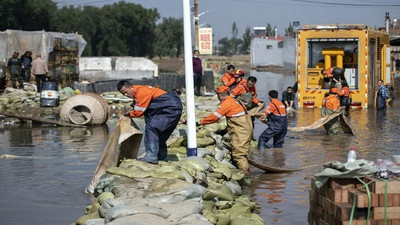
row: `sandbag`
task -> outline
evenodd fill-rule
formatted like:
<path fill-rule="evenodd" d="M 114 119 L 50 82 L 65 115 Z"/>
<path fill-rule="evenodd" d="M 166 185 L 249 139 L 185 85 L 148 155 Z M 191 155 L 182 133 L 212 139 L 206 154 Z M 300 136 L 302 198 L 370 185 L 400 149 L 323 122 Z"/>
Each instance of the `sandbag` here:
<path fill-rule="evenodd" d="M 171 215 L 166 219 L 171 222 L 176 222 L 182 219 L 191 215 L 201 213 L 203 208 L 201 201 L 201 198 L 192 198 L 194 199 L 190 199 L 177 203 L 164 203 L 150 204 L 150 206 L 156 207 Z"/>
<path fill-rule="evenodd" d="M 108 225 L 155 225 L 168 224 L 167 220 L 161 217 L 151 214 L 136 214 L 134 215 L 128 216 L 116 219 L 109 223 L 106 224 Z"/>
<path fill-rule="evenodd" d="M 101 219 L 90 219 L 86 221 L 85 225 L 105 225 L 104 219 L 100 218 Z"/>
<path fill-rule="evenodd" d="M 219 188 L 207 188 L 207 192 L 203 197 L 204 200 L 211 200 L 215 198 L 216 197 L 220 200 L 232 201 L 234 200 L 234 196 L 231 190 L 231 189 L 224 185 Z"/>
<path fill-rule="evenodd" d="M 201 197 L 206 193 L 207 189 L 197 184 L 191 184 L 187 186 L 179 189 L 170 191 L 171 192 L 159 193 L 152 193 L 147 196 L 147 198 L 156 198 L 155 201 L 160 203 L 163 202 L 167 202 L 172 203 L 184 201 L 184 200 L 194 198 Z"/>
<path fill-rule="evenodd" d="M 233 218 L 230 225 L 241 225 L 245 224 L 258 225 L 264 225 L 266 224 L 264 220 L 259 216 L 257 214 L 251 213 L 253 214 L 245 215 L 241 215 L 237 217 Z"/>
<path fill-rule="evenodd" d="M 114 198 L 115 197 L 113 193 L 108 191 L 106 192 L 104 192 L 100 194 L 97 198 L 99 203 L 102 204 L 103 204 L 106 199 Z"/>
<path fill-rule="evenodd" d="M 178 225 L 212 225 L 204 216 L 198 213 L 199 214 L 193 214 L 187 217 L 186 217 L 175 223 L 173 224 Z"/>
<path fill-rule="evenodd" d="M 107 223 L 114 220 L 118 218 L 124 217 L 137 214 L 151 214 L 164 218 L 166 218 L 171 214 L 158 208 L 151 206 L 146 206 L 133 204 L 131 205 L 124 205 L 116 206 L 109 210 L 108 211 L 105 217 L 105 219 L 106 223 Z"/>

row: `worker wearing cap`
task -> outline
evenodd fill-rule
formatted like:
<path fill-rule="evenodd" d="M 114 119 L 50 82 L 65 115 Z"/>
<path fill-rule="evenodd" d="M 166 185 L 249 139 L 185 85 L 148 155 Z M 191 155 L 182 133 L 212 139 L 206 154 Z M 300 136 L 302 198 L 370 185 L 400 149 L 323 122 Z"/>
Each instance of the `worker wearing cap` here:
<path fill-rule="evenodd" d="M 249 96 L 251 96 L 251 100 L 252 104 L 250 102 L 248 105 L 244 103 L 246 106 L 248 110 L 255 107 L 256 105 L 260 105 L 264 104 L 257 98 L 257 91 L 255 85 L 257 81 L 256 77 L 251 76 L 247 79 L 248 80 L 244 79 L 244 74 L 242 70 L 237 70 L 234 76 L 238 76 L 239 81 L 237 85 L 231 92 L 231 96 L 235 98 L 239 98 L 241 100 L 239 96 L 247 95 L 245 94 L 249 92 Z"/>
<path fill-rule="evenodd" d="M 287 131 L 287 127 L 286 108 L 282 102 L 278 100 L 278 92 L 275 90 L 271 90 L 269 93 L 269 97 L 270 103 L 262 113 L 255 113 L 251 115 L 255 116 L 259 116 L 262 121 L 268 119 L 267 122 L 268 127 L 260 136 L 258 142 L 258 149 L 263 150 L 267 148 L 267 144 L 270 139 L 273 138 L 273 148 L 282 148 Z"/>
<path fill-rule="evenodd" d="M 145 130 L 145 146 L 146 156 L 137 160 L 139 160 L 151 163 L 158 163 L 159 160 L 166 160 L 167 154 L 167 150 L 166 141 L 176 127 L 180 119 L 182 111 L 182 103 L 176 91 L 166 93 L 164 90 L 150 86 L 140 85 L 132 85 L 127 81 L 120 81 L 117 86 L 118 90 L 127 97 L 134 99 L 132 104 L 133 110 L 129 113 L 129 117 L 140 117 L 144 115 L 146 127 Z"/>
<path fill-rule="evenodd" d="M 229 87 L 231 91 L 235 85 L 235 81 L 236 81 L 234 77 L 233 76 L 235 72 L 235 67 L 232 65 L 228 65 L 227 69 L 225 73 L 222 77 L 221 80 L 223 85 Z"/>
<path fill-rule="evenodd" d="M 245 106 L 243 106 L 241 102 L 230 96 L 229 88 L 225 86 L 221 86 L 216 89 L 219 101 L 220 99 L 220 104 L 217 110 L 212 114 L 208 116 L 200 121 L 199 125 L 204 125 L 214 123 L 220 120 L 225 115 L 227 119 L 227 125 L 228 133 L 231 137 L 232 151 L 233 160 L 235 161 L 240 169 L 244 170 L 246 175 L 250 175 L 248 162 L 247 158 L 250 145 L 250 142 L 252 138 L 253 128 L 250 116 L 247 113 Z"/>
<path fill-rule="evenodd" d="M 339 97 L 340 91 L 336 88 L 331 88 L 328 96 L 323 99 L 321 112 L 321 116 L 324 117 L 331 114 L 340 107 L 340 102 Z M 327 132 L 327 134 L 332 135 L 337 135 L 339 131 L 339 126 L 338 117 L 337 117 L 324 124 L 324 127 Z"/>

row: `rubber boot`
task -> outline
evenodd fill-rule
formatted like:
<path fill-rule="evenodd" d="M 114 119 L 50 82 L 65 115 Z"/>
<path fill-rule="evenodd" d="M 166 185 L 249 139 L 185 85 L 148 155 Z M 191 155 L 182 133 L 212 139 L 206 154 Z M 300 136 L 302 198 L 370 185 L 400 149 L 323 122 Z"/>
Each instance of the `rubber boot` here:
<path fill-rule="evenodd" d="M 157 164 L 158 162 L 159 143 L 160 142 L 146 142 L 145 145 L 146 156 L 143 158 L 139 158 L 136 160 L 140 161 L 144 161 L 150 163 Z"/>

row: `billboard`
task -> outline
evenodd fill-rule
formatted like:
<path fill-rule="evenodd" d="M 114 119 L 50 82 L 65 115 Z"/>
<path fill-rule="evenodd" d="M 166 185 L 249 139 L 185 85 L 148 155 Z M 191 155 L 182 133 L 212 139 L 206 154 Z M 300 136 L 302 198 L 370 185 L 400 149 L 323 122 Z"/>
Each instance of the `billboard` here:
<path fill-rule="evenodd" d="M 199 50 L 200 54 L 207 54 L 212 55 L 212 48 L 213 50 L 212 41 L 212 28 L 199 28 Z"/>

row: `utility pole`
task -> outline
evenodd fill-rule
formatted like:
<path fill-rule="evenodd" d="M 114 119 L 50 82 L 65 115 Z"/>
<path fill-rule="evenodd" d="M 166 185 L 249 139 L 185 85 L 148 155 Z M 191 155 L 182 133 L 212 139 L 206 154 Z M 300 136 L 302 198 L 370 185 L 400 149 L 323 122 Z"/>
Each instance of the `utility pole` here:
<path fill-rule="evenodd" d="M 199 49 L 199 40 L 198 33 L 199 27 L 198 23 L 199 19 L 198 12 L 198 0 L 194 0 L 194 45 L 195 49 Z"/>

